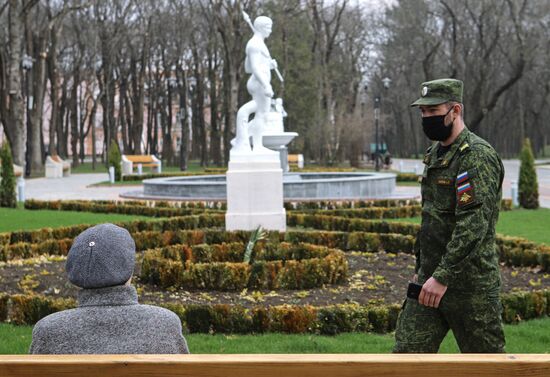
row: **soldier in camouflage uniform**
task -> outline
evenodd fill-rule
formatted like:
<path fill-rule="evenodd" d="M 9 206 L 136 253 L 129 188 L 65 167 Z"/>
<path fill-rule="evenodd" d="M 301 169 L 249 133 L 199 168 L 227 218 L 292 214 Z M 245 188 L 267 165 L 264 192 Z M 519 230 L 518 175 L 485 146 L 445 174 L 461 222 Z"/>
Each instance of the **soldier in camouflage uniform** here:
<path fill-rule="evenodd" d="M 421 182 L 422 204 L 422 224 L 414 246 L 416 258 L 415 280 L 423 286 L 419 300 L 407 299 L 398 320 L 394 352 L 423 353 L 436 353 L 448 330 L 452 330 L 461 351 L 467 353 L 497 353 L 504 352 L 505 341 L 502 327 L 498 254 L 495 241 L 495 225 L 498 218 L 504 169 L 500 158 L 490 145 L 465 127 L 462 116 L 462 82 L 454 79 L 441 79 L 423 83 L 421 87 L 421 98 L 411 105 L 421 107 L 424 131 L 430 139 L 439 141 L 428 148 L 424 160 L 425 167 Z"/>

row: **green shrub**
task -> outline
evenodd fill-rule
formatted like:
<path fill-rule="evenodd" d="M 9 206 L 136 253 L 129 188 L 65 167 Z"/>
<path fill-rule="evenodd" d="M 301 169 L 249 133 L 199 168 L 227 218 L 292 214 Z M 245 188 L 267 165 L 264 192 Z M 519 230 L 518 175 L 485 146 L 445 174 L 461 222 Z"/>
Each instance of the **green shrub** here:
<path fill-rule="evenodd" d="M 115 181 L 121 181 L 122 171 L 121 163 L 122 159 L 121 153 L 117 141 L 113 139 L 110 144 L 109 151 L 109 167 L 112 166 L 114 167 L 115 175 Z"/>
<path fill-rule="evenodd" d="M 164 303 L 160 305 L 173 311 L 180 317 L 184 331 L 194 333 L 254 333 L 275 332 L 298 333 L 319 333 L 329 335 L 335 335 L 342 332 L 374 332 L 384 333 L 394 331 L 401 305 L 392 304 L 375 306 L 371 305 L 343 304 L 317 307 L 285 305 L 247 309 L 239 305 L 183 305 L 175 303 Z M 58 311 L 69 309 L 76 305 L 73 299 L 51 298 L 35 295 L 2 295 L 0 299 L 0 321 L 7 321 L 17 324 L 32 325 L 45 316 Z M 500 296 L 503 306 L 503 319 L 505 323 L 514 323 L 543 316 L 550 315 L 550 290 L 541 291 L 508 293 Z"/>
<path fill-rule="evenodd" d="M 325 284 L 336 284 L 345 280 L 348 271 L 347 260 L 341 251 L 320 246 L 304 244 L 295 245 L 286 243 L 274 244 L 258 244 L 255 261 L 250 264 L 241 262 L 245 246 L 239 243 L 215 245 L 197 245 L 193 246 L 177 245 L 146 251 L 142 259 L 141 280 L 167 288 L 173 287 L 191 289 L 233 290 L 252 289 L 306 289 L 321 286 Z"/>
<path fill-rule="evenodd" d="M 52 299 L 34 295 L 15 295 L 11 297 L 12 307 L 12 311 L 10 320 L 15 324 L 22 325 L 33 325 L 41 319 L 48 315 L 56 312 L 73 308 L 76 306 L 76 302 L 72 299 Z"/>
<path fill-rule="evenodd" d="M 530 140 L 527 137 L 524 141 L 523 147 L 520 156 L 520 163 L 521 161 L 519 176 L 519 202 L 520 206 L 529 209 L 535 209 L 539 207 L 539 200 L 537 175 L 534 162 L 534 157 L 532 151 Z"/>
<path fill-rule="evenodd" d="M 16 193 L 16 184 L 11 151 L 8 141 L 5 141 L 0 149 L 1 169 L 0 196 L 0 207 L 6 207 L 15 208 L 17 204 Z"/>
<path fill-rule="evenodd" d="M 5 294 L 1 294 L 3 295 L 0 295 L 0 322 L 6 322 L 8 318 L 8 309 L 9 295 Z"/>
<path fill-rule="evenodd" d="M 317 328 L 319 333 L 325 335 L 337 335 L 343 332 L 366 332 L 370 330 L 368 311 L 366 307 L 358 305 L 349 305 L 338 305 L 323 307 L 319 308 L 317 320 L 318 322 Z"/>

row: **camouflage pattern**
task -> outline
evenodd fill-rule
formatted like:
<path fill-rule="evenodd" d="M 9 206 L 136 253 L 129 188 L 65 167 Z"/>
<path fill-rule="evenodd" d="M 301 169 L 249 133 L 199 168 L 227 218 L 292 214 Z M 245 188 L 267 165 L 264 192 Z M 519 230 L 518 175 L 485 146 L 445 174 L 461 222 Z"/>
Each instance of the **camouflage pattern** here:
<path fill-rule="evenodd" d="M 462 103 L 463 95 L 463 82 L 455 79 L 439 79 L 421 83 L 421 98 L 420 98 L 410 105 L 412 106 L 429 105 L 436 105 L 448 102 L 450 101 Z"/>
<path fill-rule="evenodd" d="M 504 347 L 504 339 L 500 317 L 498 293 L 500 288 L 500 275 L 495 236 L 495 225 L 498 219 L 504 168 L 498 155 L 488 143 L 465 128 L 445 154 L 438 158 L 437 151 L 441 144 L 435 143 L 428 149 L 424 159 L 425 168 L 422 178 L 422 223 L 414 246 L 418 283 L 423 284 L 431 277 L 448 287 L 438 310 L 408 301 L 396 332 L 396 352 L 413 352 L 417 349 L 437 350 L 442 339 L 441 333 L 450 327 L 456 335 L 460 348 L 469 349 L 471 342 L 482 342 L 476 338 L 485 337 L 492 340 L 491 352 L 500 352 Z M 485 322 L 491 322 L 491 326 L 479 326 Z M 462 337 L 456 334 L 469 334 Z M 412 344 L 411 348 L 407 348 L 407 344 Z"/>
<path fill-rule="evenodd" d="M 466 353 L 504 353 L 505 344 L 501 314 L 502 309 L 497 292 L 492 296 L 484 295 L 461 295 L 451 292 L 444 295 L 438 309 L 424 306 L 412 299 L 407 299 L 398 320 L 396 335 L 396 343 L 393 353 L 437 353 L 441 343 L 451 328 L 461 352 Z"/>

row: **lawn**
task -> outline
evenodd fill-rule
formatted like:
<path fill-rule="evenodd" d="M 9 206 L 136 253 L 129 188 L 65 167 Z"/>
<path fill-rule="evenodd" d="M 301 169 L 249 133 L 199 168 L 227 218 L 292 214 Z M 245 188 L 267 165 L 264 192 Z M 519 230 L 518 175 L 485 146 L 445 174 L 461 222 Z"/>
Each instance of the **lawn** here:
<path fill-rule="evenodd" d="M 547 230 L 550 229 L 550 209 L 541 208 L 536 210 L 519 209 L 510 211 L 501 211 L 499 219 L 496 229 L 498 233 L 505 235 L 526 238 L 534 242 L 543 243 L 550 245 L 550 232 Z M 390 221 L 403 221 L 417 223 L 421 221 L 420 217 L 409 218 L 392 220 Z"/>
<path fill-rule="evenodd" d="M 105 214 L 85 212 L 41 210 L 26 210 L 22 208 L 13 209 L 7 208 L 0 208 L 0 232 L 23 230 L 37 229 L 45 227 L 57 227 L 81 224 L 95 224 L 107 222 L 116 222 L 129 221 L 137 219 L 151 219 L 149 217 L 115 214 Z"/>
<path fill-rule="evenodd" d="M 213 354 L 224 353 L 228 354 L 235 353 L 245 354 L 252 353 L 390 353 L 394 342 L 392 334 L 382 335 L 366 333 L 349 333 L 335 336 L 268 334 L 264 335 L 219 335 L 191 334 L 186 336 L 190 351 L 195 354 L 208 353 Z M 505 331 L 507 342 L 506 350 L 510 353 L 550 353 L 550 318 L 524 322 L 518 325 L 505 325 Z M 32 326 L 15 326 L 7 324 L 0 324 L 0 354 L 27 354 L 31 339 Z M 440 353 L 458 353 L 458 348 L 450 332 L 441 347 Z"/>

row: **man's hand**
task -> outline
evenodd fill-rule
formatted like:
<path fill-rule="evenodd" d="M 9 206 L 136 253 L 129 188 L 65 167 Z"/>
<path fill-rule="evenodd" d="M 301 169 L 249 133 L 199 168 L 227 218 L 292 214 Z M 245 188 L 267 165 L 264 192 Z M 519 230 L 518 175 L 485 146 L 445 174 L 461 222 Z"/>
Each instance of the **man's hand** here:
<path fill-rule="evenodd" d="M 430 277 L 423 286 L 422 290 L 419 297 L 418 302 L 423 305 L 429 307 L 438 308 L 441 300 L 448 287 L 440 283 L 432 277 Z"/>
<path fill-rule="evenodd" d="M 274 69 L 278 68 L 278 65 L 275 59 L 272 59 L 271 62 L 271 67 L 269 68 Z"/>

